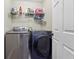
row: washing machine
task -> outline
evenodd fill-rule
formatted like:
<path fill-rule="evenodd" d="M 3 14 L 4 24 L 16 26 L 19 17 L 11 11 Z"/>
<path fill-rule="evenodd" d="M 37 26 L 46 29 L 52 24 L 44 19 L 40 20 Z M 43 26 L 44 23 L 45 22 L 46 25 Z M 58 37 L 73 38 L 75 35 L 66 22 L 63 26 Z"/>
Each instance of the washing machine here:
<path fill-rule="evenodd" d="M 30 57 L 28 46 L 28 44 L 30 36 L 30 32 L 26 30 L 24 31 L 25 30 L 21 31 L 20 30 L 14 31 L 12 30 L 8 32 L 5 34 L 5 59 L 29 59 Z"/>
<path fill-rule="evenodd" d="M 53 36 L 52 31 L 33 31 L 32 30 L 31 35 L 29 42 L 29 47 L 31 58 L 32 59 L 52 59 L 52 34 Z"/>

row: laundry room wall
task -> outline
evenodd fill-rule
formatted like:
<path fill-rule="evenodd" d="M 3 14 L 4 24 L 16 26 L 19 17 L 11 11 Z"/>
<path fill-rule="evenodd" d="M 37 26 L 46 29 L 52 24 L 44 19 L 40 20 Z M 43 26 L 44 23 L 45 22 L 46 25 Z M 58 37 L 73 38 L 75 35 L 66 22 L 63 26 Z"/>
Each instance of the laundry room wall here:
<path fill-rule="evenodd" d="M 52 0 L 44 0 L 43 5 L 43 7 L 45 11 L 45 16 L 44 20 L 48 21 L 47 22 L 47 26 L 45 28 L 48 30 L 52 30 Z"/>
<path fill-rule="evenodd" d="M 51 30 L 52 27 L 51 26 L 52 19 L 51 18 L 51 13 L 50 8 L 51 10 L 50 4 L 50 0 L 46 0 L 42 2 L 28 1 L 29 0 L 24 1 L 26 0 L 20 0 L 22 1 L 18 0 L 20 1 L 16 0 L 18 1 L 14 0 L 12 3 L 12 7 L 16 7 L 19 8 L 19 5 L 20 7 L 21 5 L 24 12 L 26 8 L 30 8 L 34 9 L 39 8 L 44 8 L 45 14 L 45 16 L 43 20 L 46 21 L 46 25 L 44 25 L 44 26 L 39 24 L 35 22 L 33 18 L 29 18 L 21 17 L 16 19 L 12 19 L 12 23 L 13 21 L 12 25 L 13 27 L 16 26 L 24 26 L 31 27 L 35 30 Z M 45 10 L 46 10 L 46 11 L 45 12 Z"/>
<path fill-rule="evenodd" d="M 52 15 L 51 11 L 52 13 L 51 0 L 45 0 L 41 2 L 28 0 L 6 0 L 8 1 L 5 0 L 5 30 L 4 31 L 6 32 L 12 28 L 16 26 L 21 26 L 32 27 L 33 30 L 49 30 L 47 31 L 52 30 Z M 35 22 L 33 18 L 30 18 L 22 16 L 12 19 L 13 18 L 9 17 L 9 14 L 12 7 L 15 8 L 19 9 L 20 5 L 21 6 L 24 13 L 26 9 L 29 8 L 34 9 L 39 8 L 43 8 L 45 13 L 45 16 L 43 20 L 46 21 L 46 24 L 44 25 L 39 24 Z"/>
<path fill-rule="evenodd" d="M 9 14 L 11 5 L 10 6 L 11 0 L 4 0 L 4 33 L 5 33 L 9 30 L 11 29 L 12 25 L 11 19 L 8 14 Z"/>
<path fill-rule="evenodd" d="M 15 26 L 24 26 L 31 27 L 35 30 L 41 30 L 41 25 L 36 23 L 33 18 L 30 18 L 21 16 L 21 17 L 16 19 L 12 19 L 12 24 L 13 28 Z M 19 8 L 21 5 L 23 12 L 28 8 L 34 9 L 38 8 L 42 8 L 42 3 L 40 2 L 30 1 L 20 0 L 22 1 L 18 0 L 20 1 L 17 0 L 16 2 L 16 0 L 12 2 L 12 7 L 14 7 Z"/>

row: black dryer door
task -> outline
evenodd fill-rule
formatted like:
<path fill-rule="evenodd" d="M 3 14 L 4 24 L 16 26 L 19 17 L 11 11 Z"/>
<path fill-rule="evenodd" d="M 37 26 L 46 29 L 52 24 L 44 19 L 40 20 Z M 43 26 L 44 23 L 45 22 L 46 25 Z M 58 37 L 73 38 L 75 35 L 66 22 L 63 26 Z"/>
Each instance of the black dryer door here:
<path fill-rule="evenodd" d="M 49 36 L 43 35 L 45 36 L 42 36 L 38 38 L 37 37 L 37 41 L 35 41 L 33 46 L 34 46 L 37 54 L 43 57 L 47 57 L 49 55 L 50 45 L 50 41 Z"/>

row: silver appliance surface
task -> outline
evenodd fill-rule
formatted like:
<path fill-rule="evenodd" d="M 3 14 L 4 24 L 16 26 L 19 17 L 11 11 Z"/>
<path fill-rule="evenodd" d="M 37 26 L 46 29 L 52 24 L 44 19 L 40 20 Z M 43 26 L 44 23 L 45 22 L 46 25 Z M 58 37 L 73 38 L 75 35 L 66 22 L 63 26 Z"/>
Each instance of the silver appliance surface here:
<path fill-rule="evenodd" d="M 23 31 L 16 31 L 10 30 L 12 31 L 8 31 L 5 36 L 5 41 L 6 43 L 5 44 L 6 48 L 5 46 L 6 51 L 5 49 L 6 55 L 6 59 L 29 59 L 30 53 L 29 54 L 28 42 L 30 37 L 28 36 L 30 36 L 30 32 L 26 30 L 25 31 L 21 30 Z"/>
<path fill-rule="evenodd" d="M 11 30 L 11 31 L 6 32 L 9 33 L 7 34 L 12 33 L 18 34 L 22 33 L 25 34 L 23 33 L 27 34 L 30 32 L 26 30 L 22 31 L 15 31 Z"/>

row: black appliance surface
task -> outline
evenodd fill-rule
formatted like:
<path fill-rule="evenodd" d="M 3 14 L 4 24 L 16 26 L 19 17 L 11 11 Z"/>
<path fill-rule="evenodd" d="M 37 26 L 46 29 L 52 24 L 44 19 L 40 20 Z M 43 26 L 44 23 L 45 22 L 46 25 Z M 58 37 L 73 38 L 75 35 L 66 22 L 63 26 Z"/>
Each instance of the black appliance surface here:
<path fill-rule="evenodd" d="M 31 37 L 29 41 L 29 48 L 31 55 L 31 59 L 52 59 L 52 32 L 50 31 L 32 31 L 31 33 Z"/>

